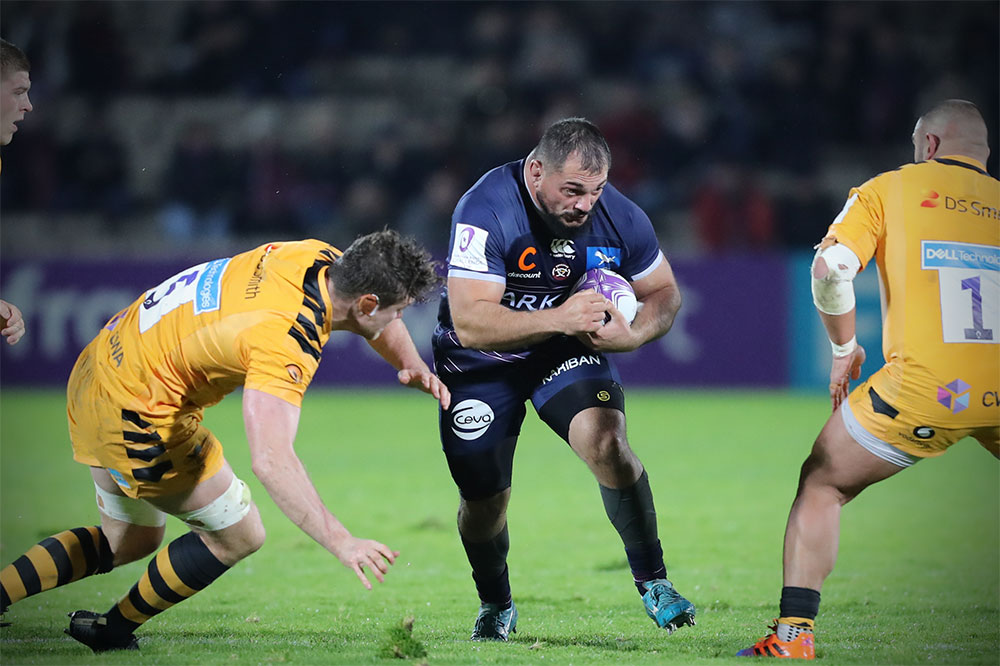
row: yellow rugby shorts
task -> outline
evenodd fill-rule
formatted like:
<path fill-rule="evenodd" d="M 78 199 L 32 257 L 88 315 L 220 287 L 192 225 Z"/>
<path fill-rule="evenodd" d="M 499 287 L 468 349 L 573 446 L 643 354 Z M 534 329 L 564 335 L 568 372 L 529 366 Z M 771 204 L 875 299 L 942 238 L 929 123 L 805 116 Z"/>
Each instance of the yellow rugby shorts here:
<path fill-rule="evenodd" d="M 883 367 L 851 392 L 848 398 L 851 411 L 863 428 L 874 437 L 910 455 L 922 458 L 933 457 L 943 454 L 951 445 L 968 436 L 975 438 L 985 448 L 1000 458 L 1000 425 L 972 427 L 962 425 L 960 420 L 946 410 L 932 422 L 913 415 L 898 405 L 889 405 L 875 389 L 888 374 L 888 369 Z M 934 388 L 925 392 L 932 396 Z"/>
<path fill-rule="evenodd" d="M 105 468 L 125 494 L 134 498 L 150 498 L 174 495 L 186 491 L 220 471 L 224 461 L 222 446 L 214 435 L 200 423 L 200 413 L 187 413 L 171 419 L 155 419 L 122 405 L 135 405 L 138 400 L 128 400 L 100 382 L 95 372 L 96 356 L 96 340 L 84 350 L 74 367 L 67 388 L 67 410 L 70 434 L 75 460 L 86 465 Z"/>

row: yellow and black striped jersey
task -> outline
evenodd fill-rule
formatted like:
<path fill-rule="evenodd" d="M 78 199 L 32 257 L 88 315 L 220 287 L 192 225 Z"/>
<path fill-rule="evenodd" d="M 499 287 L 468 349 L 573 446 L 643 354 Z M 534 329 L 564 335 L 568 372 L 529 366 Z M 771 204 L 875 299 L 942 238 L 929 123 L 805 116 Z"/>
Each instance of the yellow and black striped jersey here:
<path fill-rule="evenodd" d="M 974 427 L 998 422 L 997 393 L 1000 375 L 1000 183 L 986 172 L 983 164 L 964 156 L 945 156 L 886 172 L 851 190 L 847 203 L 827 233 L 856 253 L 864 267 L 874 256 L 878 268 L 883 300 L 883 351 L 888 371 L 875 390 L 894 407 L 931 417 L 928 411 L 946 403 L 959 419 Z"/>
<path fill-rule="evenodd" d="M 125 407 L 155 418 L 202 409 L 216 403 L 238 386 L 260 390 L 299 406 L 320 361 L 322 349 L 331 332 L 331 304 L 326 282 L 328 268 L 342 252 L 319 240 L 274 242 L 232 257 L 203 263 L 178 273 L 147 292 L 108 322 L 97 340 L 96 356 L 102 383 Z"/>

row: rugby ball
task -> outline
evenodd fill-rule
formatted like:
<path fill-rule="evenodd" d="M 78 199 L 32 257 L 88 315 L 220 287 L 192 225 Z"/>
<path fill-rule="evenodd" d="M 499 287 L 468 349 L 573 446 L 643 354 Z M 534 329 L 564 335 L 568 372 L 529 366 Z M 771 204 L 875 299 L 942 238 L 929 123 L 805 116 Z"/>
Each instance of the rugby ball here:
<path fill-rule="evenodd" d="M 573 293 L 589 289 L 595 291 L 609 299 L 624 316 L 630 325 L 637 314 L 638 304 L 633 290 L 629 282 L 619 274 L 603 268 L 595 268 L 589 270 L 578 280 L 573 289 Z M 610 313 L 605 318 L 605 323 L 611 320 Z"/>

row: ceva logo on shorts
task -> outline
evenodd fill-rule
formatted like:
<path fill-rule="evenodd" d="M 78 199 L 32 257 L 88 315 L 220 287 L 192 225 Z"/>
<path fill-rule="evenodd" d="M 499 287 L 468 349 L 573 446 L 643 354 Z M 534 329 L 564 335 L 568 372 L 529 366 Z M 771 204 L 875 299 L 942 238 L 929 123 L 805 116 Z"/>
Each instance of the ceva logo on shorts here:
<path fill-rule="evenodd" d="M 475 440 L 484 434 L 494 420 L 494 414 L 492 408 L 486 403 L 476 399 L 466 399 L 452 407 L 452 429 L 455 435 L 464 440 Z"/>
<path fill-rule="evenodd" d="M 969 407 L 969 391 L 971 386 L 960 379 L 956 379 L 944 387 L 938 387 L 937 394 L 937 399 L 940 404 L 949 409 L 953 413 L 958 413 Z"/>

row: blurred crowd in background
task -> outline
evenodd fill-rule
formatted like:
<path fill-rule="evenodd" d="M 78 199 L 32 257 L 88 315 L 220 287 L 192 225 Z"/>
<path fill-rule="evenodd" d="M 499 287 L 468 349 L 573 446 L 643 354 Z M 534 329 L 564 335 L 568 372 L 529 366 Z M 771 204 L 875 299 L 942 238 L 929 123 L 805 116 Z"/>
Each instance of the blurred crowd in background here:
<path fill-rule="evenodd" d="M 173 2 L 53 2 L 6 0 L 0 6 L 0 31 L 32 60 L 32 111 L 3 153 L 0 204 L 4 255 L 87 252 L 207 253 L 220 247 L 244 248 L 259 239 L 318 237 L 344 247 L 357 234 L 392 225 L 442 251 L 457 198 L 491 167 L 526 156 L 547 124 L 564 116 L 586 116 L 601 126 L 613 150 L 612 182 L 647 211 L 668 252 L 689 254 L 810 248 L 822 235 L 854 184 L 913 159 L 909 138 L 916 117 L 936 100 L 957 96 L 977 102 L 988 122 L 993 150 L 988 170 L 997 175 L 999 2 L 305 2 L 272 0 Z"/>

